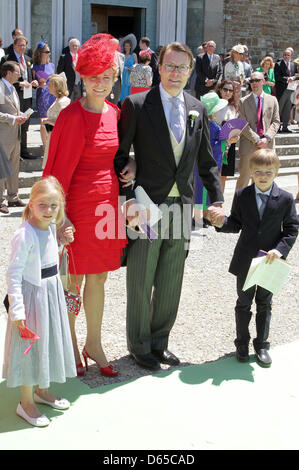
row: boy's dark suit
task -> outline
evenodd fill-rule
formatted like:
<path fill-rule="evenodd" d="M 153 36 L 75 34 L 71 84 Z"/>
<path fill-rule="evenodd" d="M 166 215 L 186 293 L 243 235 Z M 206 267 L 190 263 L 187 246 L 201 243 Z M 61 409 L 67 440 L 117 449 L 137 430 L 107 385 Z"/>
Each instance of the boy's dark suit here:
<path fill-rule="evenodd" d="M 244 292 L 242 290 L 252 259 L 257 256 L 259 250 L 268 251 L 275 248 L 281 253 L 284 260 L 295 242 L 298 232 L 299 220 L 297 215 L 293 198 L 291 194 L 281 189 L 274 183 L 261 220 L 260 219 L 256 201 L 255 184 L 251 185 L 236 192 L 234 198 L 230 216 L 226 218 L 224 225 L 215 230 L 230 233 L 237 233 L 241 230 L 240 236 L 234 251 L 233 257 L 228 271 L 237 276 L 237 282 L 238 300 L 235 308 L 236 316 L 237 338 L 235 342 L 236 346 L 249 343 L 250 338 L 248 328 L 251 317 L 250 309 L 254 296 L 257 304 L 257 314 L 256 319 L 257 337 L 254 341 L 255 350 L 262 348 L 268 349 L 270 344 L 266 342 L 268 336 L 271 311 L 271 305 L 272 293 L 258 286 L 250 288 Z"/>

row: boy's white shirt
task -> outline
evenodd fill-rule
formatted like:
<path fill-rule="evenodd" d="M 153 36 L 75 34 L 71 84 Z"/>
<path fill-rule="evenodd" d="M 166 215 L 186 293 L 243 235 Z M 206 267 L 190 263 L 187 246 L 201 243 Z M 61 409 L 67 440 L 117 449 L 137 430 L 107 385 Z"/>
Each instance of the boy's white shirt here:
<path fill-rule="evenodd" d="M 7 280 L 9 304 L 9 316 L 11 321 L 26 320 L 25 309 L 23 301 L 22 288 L 22 281 L 23 279 L 36 286 L 41 286 L 41 263 L 39 241 L 37 236 L 33 228 L 27 220 L 16 231 L 12 240 L 12 246 L 11 255 L 6 277 Z M 50 227 L 56 240 L 56 226 L 51 223 Z M 59 261 L 57 248 L 57 266 Z"/>

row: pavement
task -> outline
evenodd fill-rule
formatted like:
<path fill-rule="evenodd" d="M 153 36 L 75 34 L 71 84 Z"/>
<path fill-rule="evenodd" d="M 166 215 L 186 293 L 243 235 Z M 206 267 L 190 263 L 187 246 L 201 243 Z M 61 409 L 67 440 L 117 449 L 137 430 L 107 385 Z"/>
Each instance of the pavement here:
<path fill-rule="evenodd" d="M 9 389 L 1 375 L 6 325 L 6 316 L 0 315 L 0 450 L 100 450 L 98 463 L 107 463 L 102 459 L 114 457 L 117 451 L 132 451 L 156 449 L 162 452 L 166 449 L 173 452 L 186 450 L 191 454 L 201 450 L 299 450 L 299 376 L 298 371 L 299 341 L 274 347 L 270 352 L 273 362 L 271 368 L 261 368 L 252 354 L 248 363 L 241 364 L 233 356 L 200 364 L 179 367 L 127 381 L 91 388 L 78 378 L 70 379 L 64 384 L 53 384 L 50 391 L 71 401 L 71 407 L 63 412 L 39 404 L 40 410 L 50 418 L 51 422 L 47 428 L 33 428 L 14 413 L 21 395 L 19 389 Z M 297 176 L 283 176 L 283 187 L 296 187 Z M 235 181 L 227 181 L 226 192 L 234 192 Z M 154 463 L 146 460 L 141 463 Z"/>
<path fill-rule="evenodd" d="M 234 356 L 202 364 L 174 368 L 133 380 L 91 389 L 78 378 L 70 379 L 64 384 L 52 384 L 51 391 L 59 396 L 66 397 L 71 403 L 70 409 L 62 412 L 40 404 L 39 409 L 52 421 L 47 428 L 33 428 L 14 413 L 21 395 L 18 389 L 7 388 L 5 380 L 0 379 L 0 450 L 91 450 L 112 451 L 129 450 L 133 451 L 154 449 L 172 451 L 187 450 L 194 454 L 201 450 L 299 450 L 299 376 L 298 372 L 299 340 L 291 343 L 273 348 L 271 355 L 273 362 L 271 368 L 261 368 L 252 354 L 248 363 L 239 363 Z M 6 317 L 0 316 L 0 362 L 2 365 Z"/>

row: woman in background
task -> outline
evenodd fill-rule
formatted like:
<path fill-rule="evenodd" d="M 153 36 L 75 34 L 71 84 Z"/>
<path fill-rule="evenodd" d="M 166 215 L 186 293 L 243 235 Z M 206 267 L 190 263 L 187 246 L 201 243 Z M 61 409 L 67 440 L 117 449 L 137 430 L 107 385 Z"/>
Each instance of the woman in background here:
<path fill-rule="evenodd" d="M 133 65 L 137 63 L 137 57 L 135 53 L 133 53 L 133 48 L 132 43 L 130 40 L 126 40 L 123 45 L 123 52 L 125 55 L 124 69 L 122 75 L 122 79 L 120 99 L 121 103 L 131 92 L 131 89 L 130 76 L 132 69 Z"/>
<path fill-rule="evenodd" d="M 49 108 L 47 112 L 47 117 L 41 119 L 42 124 L 45 125 L 47 132 L 47 138 L 45 150 L 44 155 L 42 168 L 45 168 L 47 160 L 49 144 L 51 133 L 59 114 L 63 109 L 69 105 L 71 101 L 68 97 L 69 93 L 67 88 L 67 84 L 65 79 L 59 75 L 53 74 L 50 78 L 48 88 L 50 93 L 55 96 L 56 100 Z"/>
<path fill-rule="evenodd" d="M 42 118 L 47 117 L 47 111 L 51 105 L 55 101 L 55 97 L 51 94 L 48 88 L 49 78 L 55 72 L 55 68 L 54 64 L 50 62 L 50 49 L 46 41 L 40 41 L 34 50 L 33 55 L 33 78 L 38 81 L 39 85 L 36 94 L 36 100 L 38 115 L 41 121 L 40 132 L 43 145 L 43 150 L 45 151 L 47 136 L 47 132 L 45 127 L 42 123 Z"/>
<path fill-rule="evenodd" d="M 130 78 L 131 88 L 131 94 L 133 94 L 148 90 L 152 84 L 152 69 L 149 64 L 151 60 L 152 55 L 150 51 L 145 51 L 141 50 L 139 54 L 139 64 L 134 64 L 132 69 Z"/>

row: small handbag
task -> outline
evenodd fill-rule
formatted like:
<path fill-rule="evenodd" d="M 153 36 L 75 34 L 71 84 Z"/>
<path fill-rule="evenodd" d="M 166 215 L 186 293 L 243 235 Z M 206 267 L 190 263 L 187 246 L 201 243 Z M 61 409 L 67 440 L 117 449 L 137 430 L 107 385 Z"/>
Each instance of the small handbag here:
<path fill-rule="evenodd" d="M 66 304 L 68 312 L 72 313 L 77 316 L 79 314 L 82 303 L 82 301 L 80 293 L 80 288 L 77 281 L 77 275 L 75 271 L 75 279 L 76 284 L 77 294 L 70 291 L 69 289 L 65 288 L 64 291 Z M 70 245 L 68 251 L 69 251 L 72 257 L 73 267 L 74 265 L 74 271 L 75 269 L 75 265 L 72 251 Z M 61 264 L 65 247 L 66 246 L 64 246 L 61 254 L 59 268 L 60 269 Z"/>

